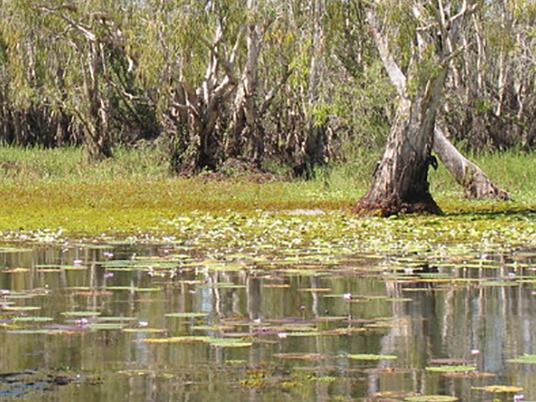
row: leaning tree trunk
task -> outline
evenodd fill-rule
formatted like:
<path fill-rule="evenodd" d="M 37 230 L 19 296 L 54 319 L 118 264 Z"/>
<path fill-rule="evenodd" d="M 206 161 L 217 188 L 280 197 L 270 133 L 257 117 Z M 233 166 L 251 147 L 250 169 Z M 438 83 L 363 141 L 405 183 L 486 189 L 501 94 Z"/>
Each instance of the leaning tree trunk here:
<path fill-rule="evenodd" d="M 434 144 L 433 149 L 459 184 L 463 186 L 467 198 L 477 199 L 494 198 L 505 200 L 509 199 L 508 193 L 494 184 L 477 165 L 465 158 L 445 136 L 440 128 L 436 127 L 434 135 Z"/>

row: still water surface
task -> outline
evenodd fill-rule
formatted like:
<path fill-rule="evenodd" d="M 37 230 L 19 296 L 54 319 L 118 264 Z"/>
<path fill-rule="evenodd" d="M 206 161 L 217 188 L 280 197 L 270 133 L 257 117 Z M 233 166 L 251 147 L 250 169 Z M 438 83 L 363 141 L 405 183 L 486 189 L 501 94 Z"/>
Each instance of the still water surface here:
<path fill-rule="evenodd" d="M 118 244 L 97 246 L 12 248 L 0 249 L 0 399 L 58 401 L 400 401 L 419 395 L 449 395 L 463 401 L 536 400 L 536 365 L 507 362 L 524 354 L 536 354 L 536 253 L 522 249 L 498 255 L 462 255 L 427 258 L 417 255 L 358 255 L 340 259 L 320 258 L 315 250 L 297 250 L 290 256 L 234 254 L 218 255 L 169 244 L 135 246 Z M 478 389 L 490 385 L 515 386 L 514 392 L 494 394 Z M 430 371 L 430 367 L 468 365 L 450 373 Z"/>

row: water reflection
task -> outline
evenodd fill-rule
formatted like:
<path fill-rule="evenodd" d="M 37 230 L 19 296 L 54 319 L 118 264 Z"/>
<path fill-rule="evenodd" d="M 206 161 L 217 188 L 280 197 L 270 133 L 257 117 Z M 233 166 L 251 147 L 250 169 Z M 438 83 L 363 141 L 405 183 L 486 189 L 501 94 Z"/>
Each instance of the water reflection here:
<path fill-rule="evenodd" d="M 424 264 L 422 256 L 358 256 L 336 263 L 312 260 L 308 249 L 290 259 L 283 256 L 211 255 L 177 246 L 92 245 L 78 248 L 40 248 L 0 253 L 1 325 L 0 396 L 59 401 L 135 400 L 140 401 L 242 400 L 255 401 L 288 400 L 401 400 L 415 394 L 453 395 L 464 401 L 491 400 L 496 397 L 473 388 L 493 384 L 521 386 L 526 399 L 536 398 L 536 382 L 532 381 L 535 366 L 506 363 L 507 359 L 536 352 L 533 334 L 536 320 L 532 254 L 494 256 L 428 257 Z M 476 365 L 477 371 L 447 375 L 426 371 L 427 367 L 443 364 Z M 361 354 L 394 355 L 397 360 L 361 360 Z M 513 392 L 498 397 L 512 401 Z"/>

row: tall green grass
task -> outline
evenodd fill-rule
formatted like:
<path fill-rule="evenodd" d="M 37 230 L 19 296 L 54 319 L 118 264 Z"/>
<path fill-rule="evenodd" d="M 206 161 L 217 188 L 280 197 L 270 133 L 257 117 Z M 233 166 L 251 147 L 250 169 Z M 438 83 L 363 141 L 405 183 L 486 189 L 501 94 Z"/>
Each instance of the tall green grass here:
<path fill-rule="evenodd" d="M 172 180 L 179 180 L 170 174 L 165 155 L 156 147 L 122 148 L 116 149 L 114 158 L 95 164 L 87 164 L 82 148 L 59 148 L 55 149 L 23 148 L 3 146 L 0 149 L 0 180 L 5 183 L 22 182 L 43 183 L 52 181 L 75 182 L 79 181 L 94 182 L 120 180 Z M 311 202 L 316 197 L 350 201 L 367 189 L 377 162 L 381 155 L 381 150 L 361 152 L 352 160 L 345 163 L 336 163 L 316 170 L 316 178 L 310 182 L 285 180 L 280 184 L 296 192 L 295 197 L 300 199 L 311 197 Z M 525 153 L 518 151 L 507 151 L 469 155 L 496 183 L 507 190 L 517 199 L 531 201 L 536 195 L 536 153 Z M 449 197 L 460 197 L 464 195 L 461 188 L 453 179 L 441 163 L 437 171 L 430 170 L 429 176 L 433 194 Z M 230 180 L 247 181 L 247 176 L 242 176 Z M 280 176 L 287 180 L 289 176 Z"/>
<path fill-rule="evenodd" d="M 7 180 L 52 180 L 56 179 L 67 180 L 96 180 L 118 178 L 132 178 L 141 177 L 164 178 L 169 177 L 168 165 L 162 152 L 155 148 L 119 148 L 114 151 L 114 158 L 95 164 L 90 164 L 86 162 L 85 156 L 82 148 L 71 147 L 50 149 L 36 148 L 25 148 L 6 146 L 0 146 L 0 179 Z"/>

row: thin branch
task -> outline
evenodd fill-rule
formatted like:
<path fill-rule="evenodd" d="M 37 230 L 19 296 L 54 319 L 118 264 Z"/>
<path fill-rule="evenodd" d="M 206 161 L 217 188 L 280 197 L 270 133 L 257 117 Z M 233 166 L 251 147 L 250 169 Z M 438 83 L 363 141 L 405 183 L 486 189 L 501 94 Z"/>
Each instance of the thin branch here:
<path fill-rule="evenodd" d="M 405 97 L 406 95 L 406 78 L 389 51 L 389 47 L 386 39 L 380 32 L 380 26 L 375 13 L 370 7 L 366 12 L 366 18 L 372 32 L 372 35 L 376 44 L 380 55 L 392 83 L 396 88 L 399 95 Z"/>

